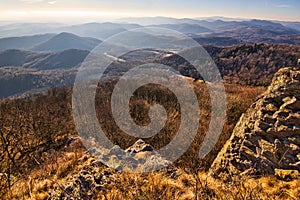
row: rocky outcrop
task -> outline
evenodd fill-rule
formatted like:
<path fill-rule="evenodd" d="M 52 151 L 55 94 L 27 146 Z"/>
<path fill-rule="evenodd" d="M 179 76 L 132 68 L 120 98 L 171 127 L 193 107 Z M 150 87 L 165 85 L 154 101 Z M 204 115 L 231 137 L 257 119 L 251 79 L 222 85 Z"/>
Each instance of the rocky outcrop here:
<path fill-rule="evenodd" d="M 53 190 L 49 193 L 50 199 L 95 199 L 97 195 L 101 190 L 105 190 L 109 184 L 117 182 L 122 175 L 122 171 L 137 172 L 135 173 L 159 169 L 163 166 L 170 164 L 167 160 L 163 159 L 154 149 L 153 147 L 142 140 L 138 140 L 130 147 L 124 151 L 117 145 L 103 154 L 103 152 L 99 156 L 97 150 L 88 150 L 86 155 L 79 159 L 78 163 L 82 166 L 79 171 L 71 174 L 67 177 L 65 181 L 61 184 L 59 189 Z M 172 178 L 176 178 L 179 174 L 176 168 L 171 166 L 159 170 Z M 68 140 L 67 145 L 77 140 L 75 137 Z M 108 163 L 111 167 L 104 166 L 104 163 Z"/>
<path fill-rule="evenodd" d="M 106 164 L 110 167 L 115 169 L 118 171 L 135 172 L 133 173 L 141 172 L 139 173 L 154 171 L 158 170 L 171 164 L 170 162 L 160 156 L 156 150 L 150 145 L 146 143 L 140 139 L 135 142 L 132 146 L 125 150 L 123 150 L 117 145 L 110 149 L 93 149 L 88 152 L 92 154 L 97 158 L 97 160 L 101 161 Z"/>
<path fill-rule="evenodd" d="M 275 169 L 292 170 L 300 170 L 300 70 L 293 68 L 285 68 L 278 71 L 275 75 L 271 84 L 268 89 L 242 116 L 236 126 L 231 137 L 227 142 L 218 155 L 209 171 L 216 177 L 226 179 L 230 178 L 234 175 L 267 175 L 275 173 Z"/>
<path fill-rule="evenodd" d="M 50 199 L 56 200 L 67 199 L 95 199 L 98 193 L 109 184 L 116 181 L 118 174 L 115 170 L 105 167 L 102 163 L 98 161 L 93 158 L 88 158 L 90 157 L 86 155 L 77 161 L 83 166 L 78 172 L 70 174 L 60 185 L 59 183 L 59 188 L 56 188 L 50 191 L 49 194 Z"/>

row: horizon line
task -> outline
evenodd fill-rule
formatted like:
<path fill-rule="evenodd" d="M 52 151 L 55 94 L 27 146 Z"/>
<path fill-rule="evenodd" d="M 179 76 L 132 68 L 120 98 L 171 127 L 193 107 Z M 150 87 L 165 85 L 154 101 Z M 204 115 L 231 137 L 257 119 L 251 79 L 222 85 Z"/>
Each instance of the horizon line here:
<path fill-rule="evenodd" d="M 101 22 L 114 22 L 120 20 L 142 19 L 145 18 L 162 18 L 179 19 L 177 20 L 183 19 L 204 20 L 213 20 L 218 21 L 216 20 L 225 21 L 240 21 L 261 20 L 269 21 L 292 22 L 299 22 L 300 24 L 300 18 L 299 20 L 293 19 L 280 19 L 268 18 L 252 17 L 248 18 L 242 17 L 217 16 L 187 17 L 178 17 L 166 16 L 159 15 L 155 16 L 150 16 L 130 17 L 121 17 L 111 18 L 107 17 L 102 19 L 69 19 L 67 18 L 63 20 L 49 19 L 32 19 L 34 18 L 28 19 L 0 19 L 0 22 L 13 22 L 34 23 L 62 23 L 66 22 L 69 23 L 72 21 L 75 23 L 91 23 L 96 22 L 94 23 Z M 215 18 L 226 18 L 224 19 L 213 19 Z"/>

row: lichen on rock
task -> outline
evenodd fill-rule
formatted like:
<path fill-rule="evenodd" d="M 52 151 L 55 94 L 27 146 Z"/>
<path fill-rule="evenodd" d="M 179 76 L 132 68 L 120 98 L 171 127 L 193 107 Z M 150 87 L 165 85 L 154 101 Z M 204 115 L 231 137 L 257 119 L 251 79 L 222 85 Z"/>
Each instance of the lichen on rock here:
<path fill-rule="evenodd" d="M 275 173 L 275 169 L 292 170 L 300 170 L 300 70 L 295 68 L 283 68 L 276 73 L 271 84 L 268 89 L 242 116 L 236 126 L 230 138 L 219 153 L 212 166 L 210 172 L 214 177 L 218 177 L 224 179 L 229 179 L 235 175 L 269 175 Z"/>

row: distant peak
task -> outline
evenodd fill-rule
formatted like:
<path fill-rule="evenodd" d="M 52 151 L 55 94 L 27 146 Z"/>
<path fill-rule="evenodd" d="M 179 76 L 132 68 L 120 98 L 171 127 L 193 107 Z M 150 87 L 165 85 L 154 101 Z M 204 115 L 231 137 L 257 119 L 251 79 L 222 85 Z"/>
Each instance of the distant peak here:
<path fill-rule="evenodd" d="M 62 32 L 58 34 L 57 33 L 56 37 L 59 36 L 73 36 L 80 37 L 76 35 L 71 33 L 66 32 Z"/>

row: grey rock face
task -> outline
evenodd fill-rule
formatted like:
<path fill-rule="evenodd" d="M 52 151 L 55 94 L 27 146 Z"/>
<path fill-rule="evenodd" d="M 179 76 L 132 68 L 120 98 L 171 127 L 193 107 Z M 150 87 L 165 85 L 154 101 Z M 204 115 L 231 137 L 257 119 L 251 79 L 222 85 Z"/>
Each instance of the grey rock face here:
<path fill-rule="evenodd" d="M 115 146 L 111 149 L 101 149 L 93 151 L 93 155 L 95 155 L 98 160 L 119 171 L 124 171 L 129 172 L 140 173 L 158 170 L 169 165 L 171 163 L 160 156 L 155 150 L 152 146 L 146 143 L 140 139 L 131 146 L 125 150 L 122 150 L 119 146 Z"/>
<path fill-rule="evenodd" d="M 227 142 L 215 160 L 210 171 L 215 177 L 227 179 L 234 175 L 240 174 L 255 175 L 265 175 L 274 174 L 275 169 L 292 170 L 300 170 L 300 69 L 285 68 L 278 71 L 275 75 L 271 84 L 268 89 L 242 116 L 236 126 L 231 137 Z"/>
<path fill-rule="evenodd" d="M 146 143 L 142 140 L 140 140 L 124 151 L 117 145 L 110 149 L 95 149 L 89 150 L 86 152 L 93 155 L 91 161 L 85 160 L 85 156 L 78 161 L 83 166 L 81 170 L 68 176 L 61 186 L 60 191 L 51 190 L 50 195 L 51 199 L 95 199 L 98 192 L 105 189 L 108 184 L 116 182 L 123 173 L 119 171 L 127 171 L 136 173 L 155 170 L 166 166 L 170 163 L 159 155 L 152 146 Z M 176 168 L 170 166 L 167 168 L 161 169 L 161 172 L 168 174 L 172 177 L 176 177 L 178 173 Z M 113 168 L 108 168 L 102 164 L 107 163 Z M 67 144 L 73 141 L 72 138 Z M 98 152 L 102 150 L 102 153 Z"/>
<path fill-rule="evenodd" d="M 103 168 L 102 164 L 95 160 L 89 162 L 85 160 L 85 157 L 84 157 L 78 161 L 83 164 L 84 164 L 83 168 L 79 171 L 67 177 L 65 181 L 61 184 L 59 190 L 55 189 L 49 192 L 50 199 L 64 199 L 68 200 L 77 199 L 95 199 L 96 195 L 108 184 L 115 181 L 117 174 L 114 170 L 107 168 Z"/>

